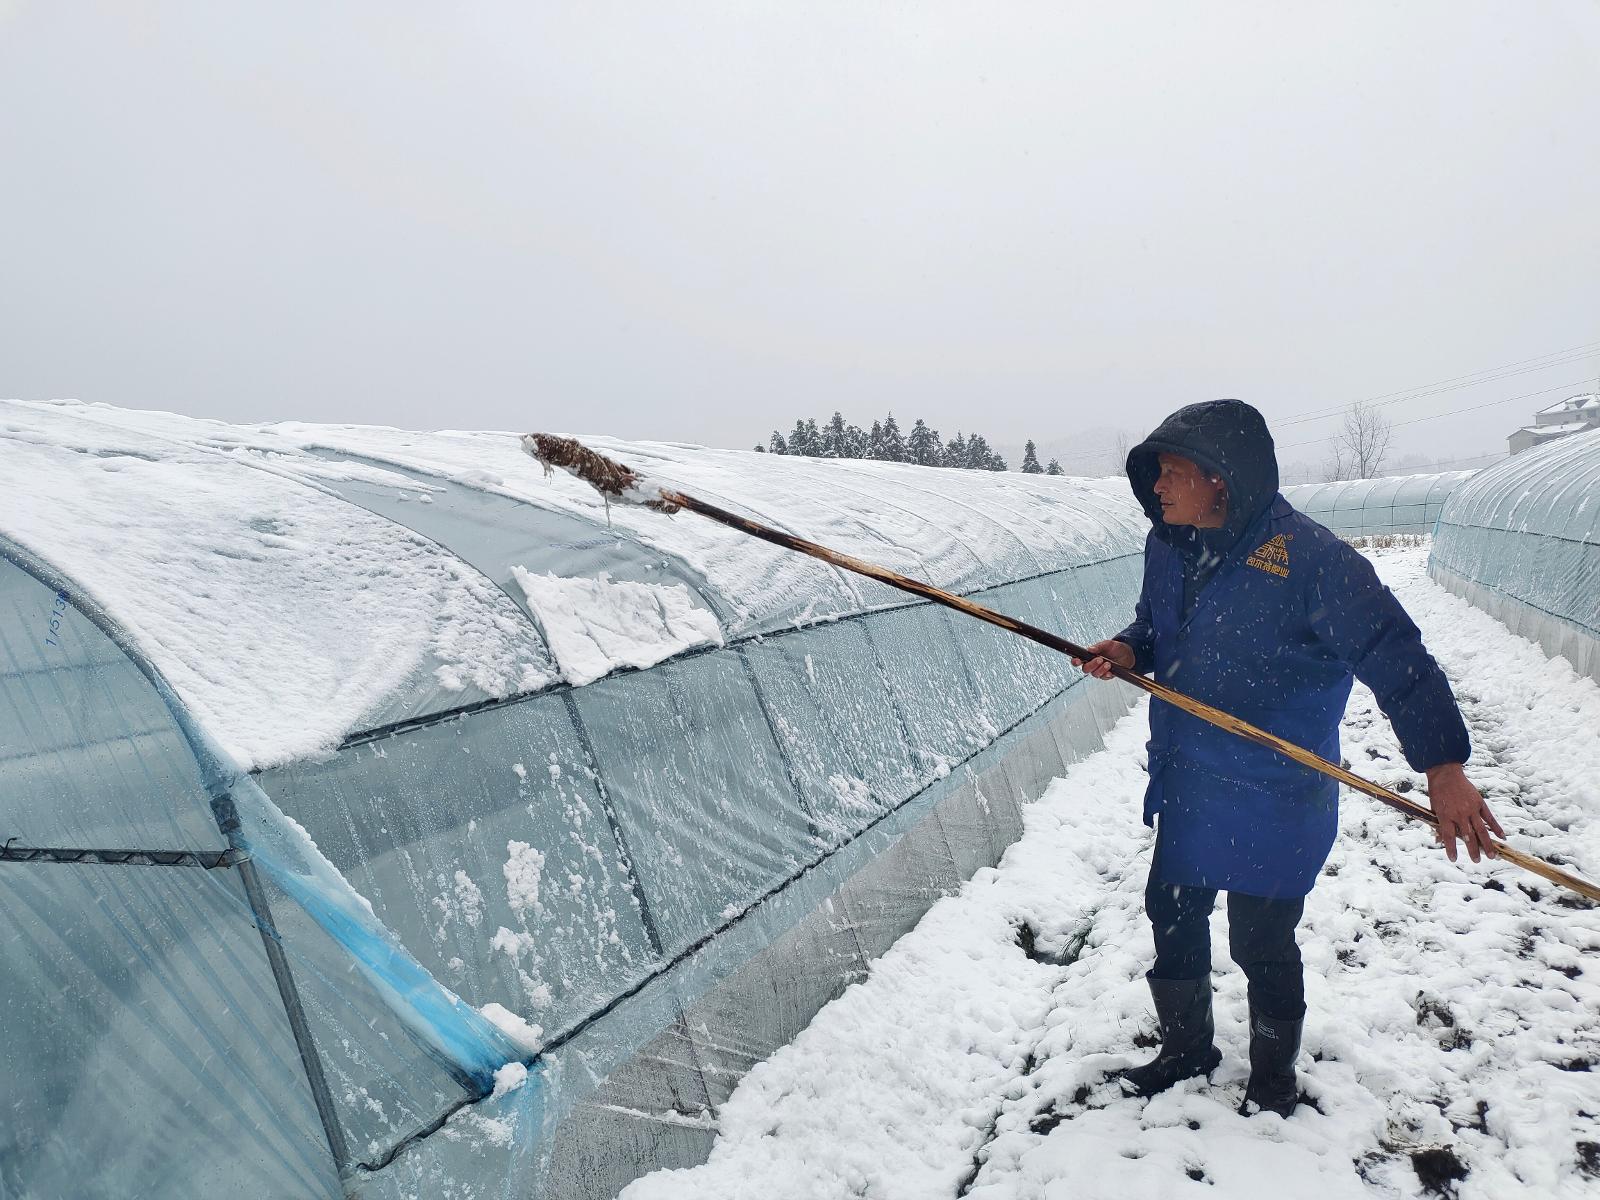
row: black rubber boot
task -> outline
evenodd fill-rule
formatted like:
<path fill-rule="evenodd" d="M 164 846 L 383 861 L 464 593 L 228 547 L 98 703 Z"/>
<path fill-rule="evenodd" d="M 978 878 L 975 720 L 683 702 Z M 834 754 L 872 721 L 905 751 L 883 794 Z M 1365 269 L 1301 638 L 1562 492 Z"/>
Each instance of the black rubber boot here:
<path fill-rule="evenodd" d="M 1300 1048 L 1303 1019 L 1291 1020 L 1274 1019 L 1251 1013 L 1250 1063 L 1251 1073 L 1240 1113 L 1246 1115 L 1259 1111 L 1271 1111 L 1287 1118 L 1298 1104 L 1298 1089 L 1295 1064 Z"/>
<path fill-rule="evenodd" d="M 1209 976 L 1187 980 L 1159 979 L 1146 974 L 1162 1036 L 1162 1047 L 1157 1057 L 1149 1063 L 1121 1071 L 1120 1078 L 1123 1089 L 1130 1094 L 1149 1097 L 1166 1090 L 1182 1080 L 1208 1073 L 1220 1064 L 1221 1056 L 1213 1041 L 1212 995 Z"/>

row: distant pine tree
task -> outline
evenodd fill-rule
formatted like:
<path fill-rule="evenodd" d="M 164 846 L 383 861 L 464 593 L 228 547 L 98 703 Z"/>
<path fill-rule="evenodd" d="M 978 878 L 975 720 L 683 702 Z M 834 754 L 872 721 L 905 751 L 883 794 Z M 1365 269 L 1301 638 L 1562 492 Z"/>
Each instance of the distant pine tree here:
<path fill-rule="evenodd" d="M 941 466 L 944 459 L 943 449 L 938 432 L 927 426 L 921 418 L 915 421 L 907 442 L 907 461 L 924 466 Z"/>
<path fill-rule="evenodd" d="M 881 436 L 882 452 L 878 457 L 891 462 L 908 462 L 909 454 L 907 444 L 891 411 L 883 422 Z"/>
<path fill-rule="evenodd" d="M 841 437 L 839 458 L 860 459 L 869 457 L 869 434 L 853 424 L 847 424 Z"/>
<path fill-rule="evenodd" d="M 1029 438 L 1025 445 L 1024 453 L 1021 465 L 1021 472 L 1029 474 L 1040 474 L 1044 472 L 1038 460 L 1035 442 Z"/>
<path fill-rule="evenodd" d="M 766 447 L 759 443 L 756 443 L 753 448 L 754 451 L 758 453 L 766 453 Z"/>
<path fill-rule="evenodd" d="M 956 435 L 946 443 L 944 450 L 944 465 L 952 467 L 964 468 L 968 467 L 967 454 L 967 439 L 959 430 Z"/>
<path fill-rule="evenodd" d="M 1044 473 L 1052 476 L 1062 476 L 1064 472 L 1058 460 L 1052 457 Z"/>
<path fill-rule="evenodd" d="M 969 469 L 982 470 L 1005 470 L 1004 460 L 994 452 L 984 436 L 975 433 L 967 439 L 963 465 Z"/>
<path fill-rule="evenodd" d="M 792 455 L 820 456 L 822 451 L 822 437 L 814 419 L 796 420 L 795 428 L 788 437 L 788 453 Z"/>
<path fill-rule="evenodd" d="M 825 458 L 836 458 L 843 457 L 847 439 L 847 428 L 841 413 L 837 410 L 821 431 L 821 444 L 816 453 Z"/>
<path fill-rule="evenodd" d="M 883 432 L 881 422 L 874 420 L 868 437 L 867 458 L 879 460 L 884 458 L 883 449 Z"/>
<path fill-rule="evenodd" d="M 797 419 L 788 436 L 775 429 L 765 446 L 754 447 L 759 452 L 816 457 L 879 460 L 1002 472 L 1009 469 L 1005 459 L 995 451 L 983 435 L 959 433 L 942 445 L 939 432 L 918 417 L 909 436 L 903 434 L 893 413 L 873 422 L 869 432 L 849 423 L 838 410 L 822 427 L 812 418 Z M 1039 465 L 1036 444 L 1030 439 L 1026 445 L 1022 469 L 1029 474 L 1045 473 Z M 1056 474 L 1061 474 L 1059 464 L 1052 461 Z"/>

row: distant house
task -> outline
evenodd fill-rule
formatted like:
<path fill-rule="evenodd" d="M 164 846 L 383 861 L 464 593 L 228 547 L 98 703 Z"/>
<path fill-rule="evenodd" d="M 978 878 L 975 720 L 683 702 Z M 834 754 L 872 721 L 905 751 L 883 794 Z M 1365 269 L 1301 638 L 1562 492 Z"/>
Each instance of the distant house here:
<path fill-rule="evenodd" d="M 1515 455 L 1525 450 L 1574 433 L 1600 428 L 1600 393 L 1586 393 L 1568 397 L 1537 412 L 1534 424 L 1515 431 L 1508 439 L 1510 454 Z"/>

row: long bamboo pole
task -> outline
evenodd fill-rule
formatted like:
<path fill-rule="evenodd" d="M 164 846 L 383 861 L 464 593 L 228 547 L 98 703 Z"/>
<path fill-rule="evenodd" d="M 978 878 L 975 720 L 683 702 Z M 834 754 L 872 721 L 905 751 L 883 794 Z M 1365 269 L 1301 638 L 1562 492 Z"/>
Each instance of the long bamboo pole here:
<path fill-rule="evenodd" d="M 557 465 L 578 476 L 610 499 L 637 504 L 669 514 L 685 509 L 764 541 L 809 556 L 964 613 L 1072 657 L 1085 660 L 1095 657 L 1089 650 L 1059 636 L 922 581 L 777 530 L 648 479 L 572 439 L 532 433 L 523 438 L 524 449 L 548 469 Z M 1112 675 L 1217 727 L 1272 750 L 1379 801 L 1409 817 L 1437 826 L 1437 816 L 1428 808 L 1400 796 L 1312 752 L 1226 712 L 1112 662 Z M 1490 837 L 1496 856 L 1590 899 L 1600 901 L 1600 886 Z"/>

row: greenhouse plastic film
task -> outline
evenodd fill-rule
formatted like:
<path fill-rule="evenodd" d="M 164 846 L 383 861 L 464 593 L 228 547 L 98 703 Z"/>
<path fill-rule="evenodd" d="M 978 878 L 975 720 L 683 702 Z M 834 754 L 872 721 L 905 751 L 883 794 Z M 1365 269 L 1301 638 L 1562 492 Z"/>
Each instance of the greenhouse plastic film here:
<path fill-rule="evenodd" d="M 187 795 L 194 833 L 221 850 L 231 800 L 243 822 L 233 839 L 252 859 L 215 874 L 232 962 L 246 963 L 274 1061 L 294 1086 L 272 1093 L 283 1135 L 255 1134 L 259 1152 L 300 1162 L 314 1188 L 335 1188 L 333 1142 L 346 1143 L 346 1195 L 605 1196 L 649 1168 L 698 1161 L 710 1144 L 714 1112 L 749 1066 L 782 1045 L 936 900 L 1006 849 L 1028 801 L 1062 764 L 1090 751 L 1131 694 L 1086 686 L 1060 655 L 706 524 L 614 510 L 571 481 L 545 480 L 505 436 L 202 424 L 169 415 L 14 405 L 30 466 L 72 481 L 107 456 L 118 469 L 90 477 L 79 498 L 140 517 L 160 500 L 177 518 L 145 521 L 140 553 L 21 514 L 20 527 L 72 570 L 92 575 L 109 621 L 173 680 L 171 711 L 95 696 L 68 742 L 30 716 L 25 653 L 12 646 L 15 728 L 33 760 L 79 747 L 61 779 L 124 773 L 133 817 Z M 737 509 L 957 587 L 1024 619 L 1090 642 L 1123 625 L 1137 589 L 1144 520 L 1122 490 L 1091 482 L 784 460 L 682 447 L 611 444 L 619 456 Z M 552 616 L 526 589 L 527 578 L 621 598 L 669 593 L 604 589 L 608 555 L 621 583 L 678 589 L 715 633 L 689 652 L 665 641 L 581 677 L 548 637 Z M 367 566 L 391 573 L 374 585 L 404 634 L 312 681 L 340 705 L 276 683 L 317 657 L 330 636 L 319 618 L 290 630 L 320 589 L 360 591 Z M 236 547 L 246 556 L 219 567 L 221 596 L 248 586 L 262 560 L 288 585 L 229 611 L 231 642 L 267 648 L 253 675 L 208 660 L 216 612 L 187 633 L 163 623 L 200 577 L 181 570 Z M 121 748 L 166 728 L 166 740 L 143 774 L 128 775 Z M 115 648 L 84 661 L 96 673 L 129 669 Z M 129 830 L 135 848 L 166 829 Z M 235 1050 L 206 1033 L 225 1064 Z M 27 960 L 19 939 L 0 954 Z"/>
<path fill-rule="evenodd" d="M 797 796 L 747 678 L 735 655 L 707 655 L 645 673 L 605 681 L 580 690 L 577 702 L 664 951 L 674 954 L 746 906 L 809 860 L 825 841 Z"/>
<path fill-rule="evenodd" d="M 7 983 L 0 1014 L 0 1196 L 30 1198 L 213 1197 L 219 1179 L 236 1195 L 335 1197 L 341 1193 L 309 1088 L 248 906 L 232 872 L 174 868 L 0 863 L 0 971 Z"/>
<path fill-rule="evenodd" d="M 744 643 L 740 651 L 750 665 L 781 742 L 811 810 L 823 827 L 842 839 L 914 788 L 917 777 L 904 727 L 890 702 L 887 686 L 862 623 L 854 620 L 814 627 L 755 643 Z"/>
<path fill-rule="evenodd" d="M 1600 679 L 1600 436 L 1600 432 L 1570 436 L 1512 457 L 1454 491 L 1440 518 L 1430 558 L 1430 572 L 1436 580 L 1502 619 L 1512 630 L 1539 641 L 1549 653 L 1565 655 L 1578 670 Z"/>
<path fill-rule="evenodd" d="M 478 714 L 471 720 L 441 723 L 346 749 L 332 759 L 267 773 L 259 781 L 433 975 L 475 1006 L 497 1003 L 551 1032 L 573 1022 L 641 977 L 656 959 L 597 778 L 562 696 L 544 696 Z"/>
<path fill-rule="evenodd" d="M 1388 533 L 1429 534 L 1451 493 L 1474 474 L 1471 470 L 1285 486 L 1281 491 L 1293 506 L 1343 538 Z"/>
<path fill-rule="evenodd" d="M 222 849 L 226 844 L 212 815 L 196 763 L 170 711 L 133 662 L 79 610 L 73 592 L 50 589 L 9 561 L 0 560 L 0 796 L 0 839 L 33 846 L 152 848 L 171 850 Z"/>

